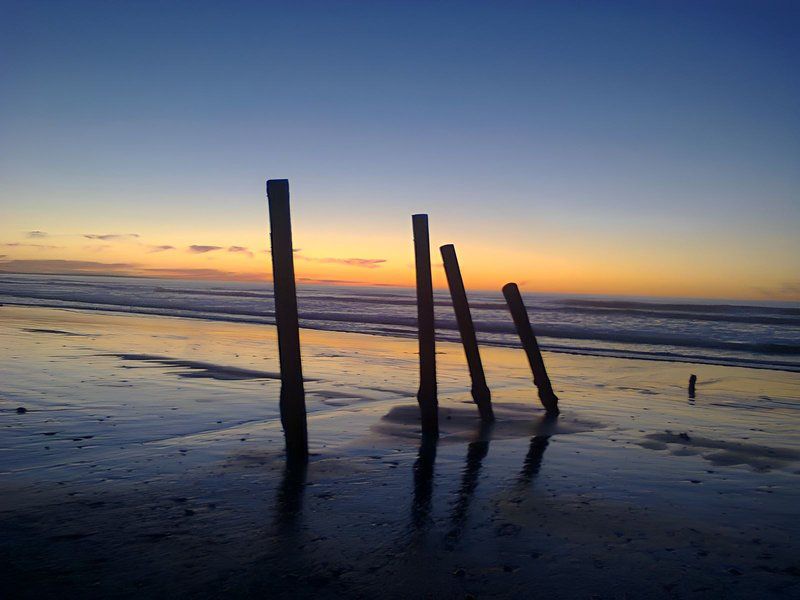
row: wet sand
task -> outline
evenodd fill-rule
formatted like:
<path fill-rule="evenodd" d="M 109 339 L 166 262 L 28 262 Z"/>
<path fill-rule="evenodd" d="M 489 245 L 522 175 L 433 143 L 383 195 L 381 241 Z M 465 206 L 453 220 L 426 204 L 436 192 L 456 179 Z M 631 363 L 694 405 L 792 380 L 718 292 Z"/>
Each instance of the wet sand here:
<path fill-rule="evenodd" d="M 302 331 L 312 458 L 306 468 L 285 465 L 277 406 L 279 384 L 274 327 L 171 318 L 4 306 L 0 314 L 0 598 L 219 597 L 394 597 L 712 598 L 797 597 L 800 593 L 800 433 L 800 373 L 551 354 L 544 355 L 563 411 L 556 421 L 543 418 L 521 349 L 485 348 L 483 354 L 498 423 L 482 428 L 471 400 L 463 352 L 457 344 L 438 345 L 442 436 L 438 443 L 420 443 L 414 394 L 417 386 L 416 345 L 412 340 L 317 331 Z M 696 399 L 686 397 L 689 373 L 698 374 Z"/>

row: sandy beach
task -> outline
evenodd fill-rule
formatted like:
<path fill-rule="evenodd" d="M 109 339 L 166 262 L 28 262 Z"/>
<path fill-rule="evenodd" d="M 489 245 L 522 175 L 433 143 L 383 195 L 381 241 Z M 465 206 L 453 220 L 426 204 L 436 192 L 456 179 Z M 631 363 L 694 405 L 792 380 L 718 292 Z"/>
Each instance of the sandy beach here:
<path fill-rule="evenodd" d="M 419 445 L 416 341 L 363 334 L 302 330 L 311 458 L 307 468 L 286 466 L 278 412 L 277 349 L 274 326 L 2 305 L 0 309 L 0 595 L 5 598 L 229 597 L 404 597 L 711 598 L 797 597 L 800 592 L 800 433 L 800 374 L 781 371 L 545 353 L 545 358 L 563 411 L 558 420 L 545 420 L 521 349 L 494 347 L 481 349 L 497 417 L 495 426 L 482 428 L 469 394 L 469 381 L 461 347 L 447 342 L 437 345 L 442 434 L 438 444 Z M 697 398 L 686 397 L 689 374 L 698 374 Z"/>

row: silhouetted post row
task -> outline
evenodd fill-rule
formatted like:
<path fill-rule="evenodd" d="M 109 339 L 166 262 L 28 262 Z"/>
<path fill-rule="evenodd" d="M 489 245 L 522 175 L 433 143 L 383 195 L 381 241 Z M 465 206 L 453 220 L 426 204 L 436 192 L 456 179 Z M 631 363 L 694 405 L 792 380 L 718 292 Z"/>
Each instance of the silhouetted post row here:
<path fill-rule="evenodd" d="M 422 431 L 423 435 L 438 436 L 438 411 L 435 346 L 435 329 L 428 221 L 428 214 L 414 214 L 412 218 L 415 255 L 420 374 L 420 385 L 417 397 L 420 409 Z"/>
<path fill-rule="evenodd" d="M 544 363 L 537 341 L 530 323 L 527 311 L 516 283 L 508 283 L 502 289 L 518 333 L 533 373 L 534 383 L 537 387 L 540 400 L 548 413 L 555 414 L 559 413 L 558 404 L 558 399 L 553 390 L 551 382 L 547 374 Z"/>
<path fill-rule="evenodd" d="M 473 321 L 454 245 L 449 244 L 440 247 L 449 288 L 459 330 L 466 357 L 472 383 L 471 391 L 473 399 L 477 406 L 482 420 L 489 423 L 494 420 L 490 391 L 487 385 L 478 345 Z"/>
<path fill-rule="evenodd" d="M 288 457 L 306 459 L 308 454 L 307 427 L 299 335 L 299 326 L 293 256 L 288 180 L 267 180 L 267 189 L 271 234 L 271 248 L 273 272 L 275 312 L 278 339 L 281 379 L 280 410 Z"/>

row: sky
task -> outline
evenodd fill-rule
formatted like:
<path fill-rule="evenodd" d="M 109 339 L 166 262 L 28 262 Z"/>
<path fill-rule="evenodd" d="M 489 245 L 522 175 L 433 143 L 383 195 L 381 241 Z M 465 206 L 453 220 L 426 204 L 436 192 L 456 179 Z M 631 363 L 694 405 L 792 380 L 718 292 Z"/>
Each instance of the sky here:
<path fill-rule="evenodd" d="M 429 213 L 435 286 L 446 286 L 437 246 L 455 243 L 467 289 L 497 289 L 510 280 L 533 292 L 800 300 L 800 6 L 797 2 L 587 2 L 57 2 L 1 0 L 0 5 L 0 270 L 57 273 L 97 273 L 213 279 L 270 280 L 266 179 L 290 180 L 296 271 L 300 282 L 414 285 L 411 214 Z"/>

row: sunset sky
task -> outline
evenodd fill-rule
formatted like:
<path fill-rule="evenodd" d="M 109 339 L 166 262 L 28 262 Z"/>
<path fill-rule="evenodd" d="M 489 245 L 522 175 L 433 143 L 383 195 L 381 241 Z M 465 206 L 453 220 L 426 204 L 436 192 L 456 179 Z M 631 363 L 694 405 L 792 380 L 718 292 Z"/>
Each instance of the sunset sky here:
<path fill-rule="evenodd" d="M 297 274 L 301 281 L 413 285 L 412 213 L 429 212 L 437 286 L 445 285 L 437 246 L 455 243 L 468 288 L 493 290 L 514 279 L 527 291 L 800 300 L 800 3 L 763 1 L 753 2 L 525 2 L 291 2 L 3 2 L 0 11 L 0 270 L 265 280 L 270 279 L 265 179 L 288 178 L 291 186 Z"/>

